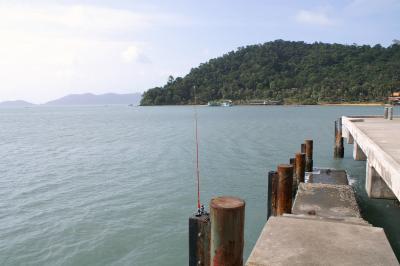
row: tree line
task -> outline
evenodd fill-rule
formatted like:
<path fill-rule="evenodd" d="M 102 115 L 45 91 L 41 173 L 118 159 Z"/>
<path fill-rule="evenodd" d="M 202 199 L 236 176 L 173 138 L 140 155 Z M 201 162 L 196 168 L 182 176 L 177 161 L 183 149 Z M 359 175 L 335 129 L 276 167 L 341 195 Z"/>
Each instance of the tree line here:
<path fill-rule="evenodd" d="M 174 78 L 170 76 L 165 86 L 148 89 L 142 96 L 141 105 L 173 105 L 194 104 L 196 91 L 197 103 L 203 104 L 213 100 L 229 99 L 239 103 L 245 103 L 252 100 L 266 100 L 281 101 L 288 104 L 309 104 L 328 103 L 384 101 L 393 91 L 400 90 L 400 43 L 396 41 L 388 47 L 364 45 L 356 45 L 330 44 L 317 42 L 310 44 L 299 42 L 278 40 L 271 42 L 241 47 L 218 58 L 212 59 L 191 70 L 185 77 Z"/>

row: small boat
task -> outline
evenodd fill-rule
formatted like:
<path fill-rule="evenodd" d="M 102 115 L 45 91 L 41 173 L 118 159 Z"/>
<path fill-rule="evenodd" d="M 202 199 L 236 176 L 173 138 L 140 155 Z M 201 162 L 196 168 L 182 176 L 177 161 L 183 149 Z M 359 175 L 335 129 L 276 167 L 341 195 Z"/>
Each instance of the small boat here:
<path fill-rule="evenodd" d="M 219 101 L 212 101 L 208 102 L 208 106 L 212 106 L 212 107 L 216 106 L 223 107 L 229 107 L 233 106 L 233 102 L 230 100 L 223 100 Z"/>
<path fill-rule="evenodd" d="M 225 100 L 221 102 L 221 106 L 224 107 L 231 107 L 233 104 L 234 103 L 230 100 Z"/>

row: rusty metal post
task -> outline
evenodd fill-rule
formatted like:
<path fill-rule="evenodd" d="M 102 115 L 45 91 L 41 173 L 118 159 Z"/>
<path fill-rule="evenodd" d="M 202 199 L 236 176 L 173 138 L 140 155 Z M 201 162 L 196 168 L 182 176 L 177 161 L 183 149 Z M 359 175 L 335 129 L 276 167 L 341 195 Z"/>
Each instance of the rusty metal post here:
<path fill-rule="evenodd" d="M 296 163 L 295 158 L 290 158 L 289 160 L 289 164 L 293 166 L 293 176 L 292 193 L 294 198 L 297 192 L 297 186 L 298 186 L 296 174 L 295 168 L 296 170 Z"/>
<path fill-rule="evenodd" d="M 388 118 L 386 119 L 391 120 L 393 119 L 393 106 L 390 106 L 388 109 Z"/>
<path fill-rule="evenodd" d="M 306 145 L 307 144 L 303 143 L 301 145 L 301 153 L 306 153 Z"/>
<path fill-rule="evenodd" d="M 245 203 L 241 198 L 226 196 L 221 197 L 213 198 L 210 203 L 211 233 L 211 247 L 210 251 L 211 255 L 210 265 L 213 266 L 229 265 L 236 266 L 243 266 L 244 232 Z"/>
<path fill-rule="evenodd" d="M 305 181 L 305 167 L 306 157 L 305 153 L 296 153 L 296 164 L 295 169 L 296 175 L 295 175 L 297 179 L 297 184 L 298 184 L 302 182 L 304 183 Z"/>
<path fill-rule="evenodd" d="M 268 179 L 267 198 L 267 202 L 268 206 L 267 211 L 267 220 L 268 220 L 270 216 L 276 216 L 277 199 L 278 179 L 278 173 L 275 171 L 269 171 L 268 174 Z"/>
<path fill-rule="evenodd" d="M 278 216 L 283 214 L 284 213 L 291 213 L 292 201 L 292 195 L 293 173 L 293 167 L 292 165 L 284 164 L 280 164 L 277 169 L 278 175 L 278 181 L 277 204 L 277 214 Z"/>
<path fill-rule="evenodd" d="M 306 156 L 306 162 L 305 171 L 308 172 L 312 172 L 313 166 L 313 140 L 305 140 L 305 144 L 306 148 L 305 150 Z"/>
<path fill-rule="evenodd" d="M 189 266 L 199 266 L 197 265 L 206 266 L 210 265 L 210 220 L 208 213 L 204 213 L 200 215 L 194 215 L 189 218 Z"/>
<path fill-rule="evenodd" d="M 343 158 L 344 156 L 344 149 L 342 133 L 342 119 L 340 118 L 335 121 L 335 141 L 334 154 L 334 158 Z"/>

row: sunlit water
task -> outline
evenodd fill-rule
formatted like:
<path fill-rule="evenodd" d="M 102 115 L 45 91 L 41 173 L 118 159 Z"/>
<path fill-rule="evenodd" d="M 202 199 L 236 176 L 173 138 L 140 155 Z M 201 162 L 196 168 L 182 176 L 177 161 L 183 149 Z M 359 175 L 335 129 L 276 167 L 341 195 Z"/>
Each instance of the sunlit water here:
<path fill-rule="evenodd" d="M 194 145 L 194 107 L 149 107 L 105 106 L 91 107 L 0 109 L 0 265 L 188 265 L 188 218 L 195 210 Z M 207 205 L 211 197 L 218 195 L 236 195 L 246 200 L 245 259 L 247 258 L 265 222 L 266 216 L 266 171 L 275 169 L 278 163 L 286 163 L 298 149 L 305 138 L 314 138 L 314 165 L 347 169 L 355 181 L 354 185 L 359 195 L 364 217 L 374 225 L 384 227 L 398 256 L 400 251 L 400 209 L 391 201 L 366 199 L 364 188 L 365 162 L 352 161 L 351 146 L 347 146 L 344 160 L 332 160 L 333 136 L 333 120 L 342 115 L 383 114 L 383 107 L 241 107 L 229 108 L 198 107 L 199 124 L 202 203 Z"/>

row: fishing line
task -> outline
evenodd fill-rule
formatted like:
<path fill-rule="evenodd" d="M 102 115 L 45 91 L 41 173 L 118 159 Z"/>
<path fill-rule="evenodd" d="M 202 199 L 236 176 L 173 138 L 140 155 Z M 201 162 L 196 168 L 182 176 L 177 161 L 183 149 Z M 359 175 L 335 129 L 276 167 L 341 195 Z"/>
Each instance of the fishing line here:
<path fill-rule="evenodd" d="M 197 191 L 197 214 L 200 215 L 204 212 L 204 206 L 201 205 L 200 198 L 200 179 L 199 160 L 199 150 L 198 131 L 198 122 L 197 105 L 197 101 L 196 88 L 194 85 L 194 94 L 195 102 L 194 106 L 195 122 L 195 133 L 196 153 L 196 171 Z"/>

